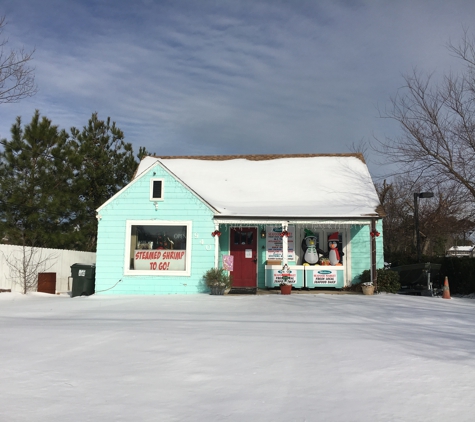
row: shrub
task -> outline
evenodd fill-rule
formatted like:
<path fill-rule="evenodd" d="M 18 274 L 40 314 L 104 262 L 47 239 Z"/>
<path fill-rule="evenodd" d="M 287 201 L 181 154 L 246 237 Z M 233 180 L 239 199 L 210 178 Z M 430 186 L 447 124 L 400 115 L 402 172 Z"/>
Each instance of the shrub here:
<path fill-rule="evenodd" d="M 222 268 L 212 268 L 207 270 L 203 277 L 205 282 L 208 287 L 223 287 L 227 288 L 231 287 L 232 283 L 232 279 L 231 275 L 227 273 L 227 271 Z"/>
<path fill-rule="evenodd" d="M 463 257 L 447 257 L 443 259 L 440 273 L 442 282 L 445 276 L 447 276 L 449 281 L 450 289 L 451 294 L 470 294 L 475 292 L 475 258 Z"/>
<path fill-rule="evenodd" d="M 379 292 L 396 293 L 400 290 L 401 286 L 399 282 L 399 274 L 395 271 L 388 269 L 377 269 L 377 289 Z M 361 275 L 360 279 L 362 283 L 367 283 L 371 282 L 371 274 L 370 270 L 365 270 Z"/>

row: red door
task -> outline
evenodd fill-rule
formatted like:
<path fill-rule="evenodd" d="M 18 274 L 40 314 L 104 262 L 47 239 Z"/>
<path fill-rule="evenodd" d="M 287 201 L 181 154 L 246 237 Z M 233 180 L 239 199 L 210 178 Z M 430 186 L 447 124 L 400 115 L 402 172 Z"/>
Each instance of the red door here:
<path fill-rule="evenodd" d="M 231 228 L 230 235 L 230 252 L 234 259 L 233 270 L 231 273 L 233 277 L 233 287 L 257 287 L 257 228 Z"/>

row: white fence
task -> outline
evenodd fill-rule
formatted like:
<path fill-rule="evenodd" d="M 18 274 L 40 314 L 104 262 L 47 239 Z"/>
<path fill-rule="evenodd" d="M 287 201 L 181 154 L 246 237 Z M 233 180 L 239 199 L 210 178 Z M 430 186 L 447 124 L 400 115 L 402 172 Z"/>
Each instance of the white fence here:
<path fill-rule="evenodd" d="M 32 258 L 29 267 L 39 272 L 47 272 L 56 273 L 56 292 L 66 292 L 70 290 L 72 285 L 71 272 L 71 265 L 76 263 L 85 264 L 95 264 L 96 260 L 96 253 L 66 250 L 38 248 L 33 248 L 33 253 L 27 252 L 28 256 Z M 12 264 L 16 264 L 26 254 L 21 246 L 5 245 L 0 245 L 0 289 L 10 289 L 13 291 L 22 291 L 22 287 L 18 282 L 15 272 L 12 268 Z M 43 263 L 38 265 L 38 261 L 43 261 Z"/>

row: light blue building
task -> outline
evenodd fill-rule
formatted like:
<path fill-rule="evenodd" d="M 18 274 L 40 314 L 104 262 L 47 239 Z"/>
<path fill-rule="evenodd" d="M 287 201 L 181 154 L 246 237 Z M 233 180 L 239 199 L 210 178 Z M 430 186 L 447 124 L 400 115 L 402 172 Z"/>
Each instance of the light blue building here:
<path fill-rule="evenodd" d="M 383 267 L 382 228 L 381 219 L 384 215 L 369 172 L 362 156 L 358 154 L 296 154 L 287 155 L 212 156 L 194 157 L 146 157 L 140 164 L 133 181 L 97 209 L 98 233 L 96 272 L 96 293 L 138 295 L 201 293 L 207 291 L 202 282 L 202 276 L 209 268 L 222 266 L 232 271 L 234 288 L 272 288 L 280 283 L 283 264 L 288 264 L 294 288 L 341 288 L 357 281 L 363 270 Z M 331 253 L 329 239 L 337 248 Z M 328 254 L 333 260 L 331 266 L 328 262 Z"/>

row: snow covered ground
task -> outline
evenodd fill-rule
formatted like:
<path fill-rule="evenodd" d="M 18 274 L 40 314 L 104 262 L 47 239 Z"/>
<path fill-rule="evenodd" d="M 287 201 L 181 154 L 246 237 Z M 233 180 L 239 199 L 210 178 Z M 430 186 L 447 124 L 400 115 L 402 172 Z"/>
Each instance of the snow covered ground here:
<path fill-rule="evenodd" d="M 128 297 L 106 296 L 75 297 L 32 294 L 0 293 L 0 300 L 0 421 L 346 421 L 475 421 L 475 300 L 381 295 L 374 296 L 348 295 L 180 296 Z"/>

